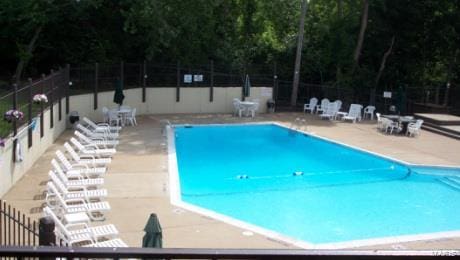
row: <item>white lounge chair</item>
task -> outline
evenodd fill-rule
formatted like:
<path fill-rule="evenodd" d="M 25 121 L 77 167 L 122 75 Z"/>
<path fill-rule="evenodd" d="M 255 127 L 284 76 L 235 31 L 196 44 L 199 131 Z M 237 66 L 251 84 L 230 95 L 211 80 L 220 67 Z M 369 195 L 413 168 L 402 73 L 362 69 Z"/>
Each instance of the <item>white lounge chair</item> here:
<path fill-rule="evenodd" d="M 62 182 L 66 185 L 67 189 L 79 188 L 81 187 L 92 188 L 96 188 L 96 189 L 100 187 L 104 184 L 104 179 L 102 178 L 84 178 L 81 176 L 77 176 L 73 177 L 76 179 L 69 179 L 69 178 L 64 172 L 57 162 L 53 159 L 51 162 L 53 166 L 54 170 L 54 173 L 60 178 Z"/>
<path fill-rule="evenodd" d="M 95 200 L 100 201 L 107 197 L 107 189 L 97 189 L 89 190 L 84 186 L 75 186 L 70 188 L 73 190 L 69 190 L 69 189 L 53 171 L 49 171 L 49 176 L 51 180 L 65 199 L 85 199 L 88 203 Z"/>
<path fill-rule="evenodd" d="M 317 115 L 320 112 L 324 112 L 327 108 L 329 103 L 330 103 L 329 99 L 325 98 L 323 98 L 320 105 L 317 105 L 316 110 Z"/>
<path fill-rule="evenodd" d="M 89 226 L 85 223 L 80 223 L 70 224 L 64 225 L 54 212 L 48 207 L 44 207 L 43 210 L 45 216 L 51 217 L 55 225 L 55 229 L 56 237 L 60 243 L 57 244 L 63 244 L 67 246 L 84 242 L 88 242 L 91 244 L 95 244 L 101 239 L 112 239 L 119 234 L 118 230 L 116 228 L 113 224 L 94 226 Z"/>
<path fill-rule="evenodd" d="M 68 177 L 79 177 L 79 176 L 88 178 L 99 177 L 106 173 L 107 168 L 105 167 L 89 167 L 89 166 L 85 164 L 77 163 L 72 164 L 65 156 L 60 150 L 56 150 L 56 155 L 58 159 L 61 163 L 63 167 L 64 172 L 66 173 Z"/>
<path fill-rule="evenodd" d="M 99 148 L 104 148 L 102 149 L 111 148 L 115 148 L 119 143 L 119 141 L 117 140 L 107 140 L 103 138 L 99 138 L 97 137 L 91 138 L 86 136 L 77 130 L 74 133 L 75 135 L 78 139 L 83 145 L 95 145 Z"/>
<path fill-rule="evenodd" d="M 414 123 L 409 123 L 407 127 L 406 135 L 413 136 L 419 135 L 420 134 L 420 130 L 422 125 L 424 121 L 420 119 L 419 119 Z"/>
<path fill-rule="evenodd" d="M 80 124 L 77 124 L 76 126 L 78 130 L 79 130 L 85 135 L 91 138 L 103 138 L 109 140 L 117 139 L 119 137 L 118 133 L 97 132 L 94 132 Z"/>
<path fill-rule="evenodd" d="M 90 144 L 86 145 L 81 144 L 78 140 L 71 136 L 70 141 L 77 149 L 80 154 L 92 155 L 99 158 L 100 157 L 109 157 L 113 156 L 116 152 L 116 149 L 113 148 L 101 149 L 97 147 L 99 146 Z"/>
<path fill-rule="evenodd" d="M 370 119 L 373 120 L 374 114 L 375 108 L 376 110 L 375 106 L 368 106 L 364 108 L 364 112 L 363 117 L 365 120 L 367 116 L 370 116 Z"/>
<path fill-rule="evenodd" d="M 106 201 L 94 202 L 88 203 L 84 201 L 86 200 L 80 199 L 64 199 L 58 191 L 56 187 L 54 186 L 53 182 L 48 182 L 47 185 L 48 190 L 51 191 L 51 195 L 46 198 L 50 199 L 50 200 L 54 198 L 54 202 L 59 209 L 63 210 L 63 212 L 67 214 L 76 213 L 87 213 L 91 220 L 101 221 L 105 219 L 104 213 L 110 210 L 110 204 Z M 48 202 L 52 205 L 54 203 Z"/>
<path fill-rule="evenodd" d="M 118 133 L 121 128 L 120 126 L 111 126 L 107 123 L 99 123 L 97 124 L 92 121 L 86 117 L 83 117 L 83 121 L 87 124 L 88 128 L 94 132 L 105 132 L 103 133 L 110 132 L 114 132 Z"/>
<path fill-rule="evenodd" d="M 111 163 L 111 158 L 96 158 L 92 155 L 85 154 L 81 154 L 79 155 L 72 147 L 68 142 L 65 142 L 64 147 L 66 148 L 67 152 L 71 157 L 75 163 L 80 164 L 85 164 L 90 166 L 91 167 L 95 167 L 99 165 L 105 166 L 110 163 Z"/>
<path fill-rule="evenodd" d="M 349 111 L 346 115 L 342 117 L 342 120 L 349 120 L 353 122 L 354 123 L 357 121 L 361 121 L 361 117 L 362 105 L 358 104 L 351 104 L 349 110 Z"/>
<path fill-rule="evenodd" d="M 88 245 L 82 246 L 85 247 L 99 247 L 112 248 L 123 247 L 127 247 L 129 246 L 120 239 L 118 237 L 117 239 L 113 239 L 101 242 L 99 242 Z"/>
<path fill-rule="evenodd" d="M 308 104 L 304 104 L 304 112 L 308 111 L 306 110 L 310 111 L 311 114 L 313 114 L 315 110 L 316 106 L 318 102 L 318 99 L 314 97 L 312 99 L 311 97 Z"/>

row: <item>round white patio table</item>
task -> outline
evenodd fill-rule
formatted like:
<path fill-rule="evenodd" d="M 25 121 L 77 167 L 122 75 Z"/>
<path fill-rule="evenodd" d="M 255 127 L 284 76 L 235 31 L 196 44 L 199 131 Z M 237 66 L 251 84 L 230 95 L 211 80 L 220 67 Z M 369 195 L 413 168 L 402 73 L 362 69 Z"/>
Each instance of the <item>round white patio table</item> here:
<path fill-rule="evenodd" d="M 249 116 L 249 112 L 252 107 L 256 106 L 257 102 L 245 101 L 241 101 L 239 104 L 244 108 L 244 112 L 246 116 Z"/>

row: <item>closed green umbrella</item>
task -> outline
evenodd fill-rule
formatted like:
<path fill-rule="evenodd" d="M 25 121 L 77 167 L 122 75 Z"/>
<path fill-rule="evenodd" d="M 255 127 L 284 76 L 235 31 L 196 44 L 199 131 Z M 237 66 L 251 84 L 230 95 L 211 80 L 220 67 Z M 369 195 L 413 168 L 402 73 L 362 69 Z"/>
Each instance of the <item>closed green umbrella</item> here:
<path fill-rule="evenodd" d="M 156 214 L 152 213 L 149 218 L 147 223 L 144 229 L 145 233 L 142 243 L 142 247 L 158 248 L 162 248 L 162 231 L 158 218 Z"/>
<path fill-rule="evenodd" d="M 251 86 L 249 76 L 247 73 L 246 76 L 243 88 L 243 97 L 247 97 L 250 96 L 250 88 Z"/>
<path fill-rule="evenodd" d="M 120 79 L 117 79 L 115 82 L 115 91 L 114 95 L 113 102 L 121 106 L 125 97 L 123 93 L 123 87 Z"/>

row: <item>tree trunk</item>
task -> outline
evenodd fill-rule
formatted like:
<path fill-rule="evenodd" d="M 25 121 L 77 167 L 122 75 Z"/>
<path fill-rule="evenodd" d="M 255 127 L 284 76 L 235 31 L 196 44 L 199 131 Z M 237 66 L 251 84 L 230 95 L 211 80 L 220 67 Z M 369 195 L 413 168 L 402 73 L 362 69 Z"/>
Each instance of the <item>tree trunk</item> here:
<path fill-rule="evenodd" d="M 17 66 L 14 78 L 15 83 L 19 86 L 23 71 L 28 62 L 29 61 L 35 47 L 36 42 L 38 39 L 43 27 L 39 26 L 35 31 L 34 35 L 29 43 L 27 47 L 26 54 L 24 57 L 20 57 L 20 60 Z"/>
<path fill-rule="evenodd" d="M 369 5 L 368 0 L 363 0 L 363 10 L 361 19 L 361 23 L 359 35 L 353 59 L 354 60 L 352 72 L 353 73 L 359 65 L 359 59 L 361 54 L 365 33 L 367 27 L 368 19 L 368 13 Z"/>
<path fill-rule="evenodd" d="M 374 86 L 370 94 L 370 104 L 375 104 L 375 94 L 381 77 L 385 68 L 386 63 L 388 56 L 392 53 L 392 49 L 394 44 L 395 38 L 395 37 L 393 34 L 390 45 L 388 49 L 384 54 L 382 58 L 381 64 L 377 75 L 376 77 Z"/>
<path fill-rule="evenodd" d="M 453 67 L 456 63 L 459 50 L 455 50 L 454 55 L 453 55 L 451 60 L 450 61 L 447 74 L 446 87 L 443 104 L 443 106 L 448 106 L 449 94 L 450 87 L 451 83 L 452 71 Z"/>
<path fill-rule="evenodd" d="M 297 100 L 298 92 L 299 78 L 301 58 L 302 47 L 303 43 L 304 27 L 304 22 L 306 14 L 307 8 L 307 0 L 303 0 L 302 3 L 301 10 L 301 14 L 299 28 L 298 37 L 298 41 L 296 53 L 295 68 L 294 73 L 293 86 L 291 96 L 291 106 L 295 108 Z"/>

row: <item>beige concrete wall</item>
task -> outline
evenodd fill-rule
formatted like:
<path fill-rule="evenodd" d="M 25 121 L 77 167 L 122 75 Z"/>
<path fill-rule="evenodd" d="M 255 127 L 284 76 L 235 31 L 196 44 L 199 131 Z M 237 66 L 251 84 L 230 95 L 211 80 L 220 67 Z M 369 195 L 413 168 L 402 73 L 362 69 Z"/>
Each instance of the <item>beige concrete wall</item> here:
<path fill-rule="evenodd" d="M 28 140 L 27 129 L 19 135 L 18 140 L 22 148 L 24 160 L 21 162 L 13 162 L 13 143 L 11 138 L 7 140 L 6 146 L 0 149 L 0 198 L 15 184 L 43 153 L 65 129 L 66 125 L 65 105 L 65 100 L 63 100 L 62 113 L 62 120 L 58 121 L 58 105 L 54 104 L 54 124 L 53 128 L 50 128 L 50 110 L 44 111 L 44 136 L 40 139 L 40 120 L 37 121 L 37 124 L 33 132 L 32 137 L 33 146 L 29 148 L 28 145 Z M 21 131 L 22 128 L 17 131 Z"/>
<path fill-rule="evenodd" d="M 124 90 L 125 98 L 124 104 L 137 108 L 137 114 L 164 114 L 187 113 L 231 113 L 233 109 L 232 102 L 234 98 L 241 98 L 241 87 L 214 88 L 214 97 L 213 102 L 209 101 L 210 90 L 208 87 L 202 88 L 191 88 L 183 87 L 180 91 L 180 101 L 176 102 L 176 88 L 146 88 L 146 102 L 142 103 L 142 88 Z M 54 105 L 54 127 L 50 129 L 50 111 L 48 110 L 44 113 L 45 133 L 44 137 L 40 139 L 39 125 L 37 125 L 33 134 L 33 146 L 28 149 L 27 140 L 27 132 L 24 132 L 19 138 L 21 144 L 23 149 L 24 161 L 16 163 L 12 162 L 12 143 L 10 139 L 5 147 L 0 149 L 0 197 L 8 191 L 16 181 L 20 179 L 39 157 L 69 125 L 68 118 L 64 111 L 65 107 L 65 100 L 63 100 L 63 118 L 60 122 L 58 119 L 58 105 Z M 102 109 L 105 105 L 108 109 L 118 107 L 113 101 L 113 91 L 103 92 L 98 94 L 98 107 L 95 111 L 94 106 L 93 94 L 85 94 L 70 97 L 70 111 L 77 111 L 81 117 L 86 116 L 97 121 L 102 121 Z M 266 100 L 272 97 L 261 96 L 265 88 L 259 87 L 252 87 L 249 100 L 259 99 L 261 105 L 258 112 L 262 113 L 266 112 Z"/>
<path fill-rule="evenodd" d="M 176 102 L 176 88 L 146 88 L 146 102 L 142 103 L 142 88 L 130 89 L 124 91 L 125 97 L 124 104 L 137 108 L 137 114 L 165 114 L 188 113 L 231 113 L 233 109 L 232 102 L 234 98 L 241 98 L 241 87 L 214 88 L 214 95 L 213 102 L 209 102 L 209 88 L 190 88 L 184 87 L 180 89 L 180 101 Z M 72 96 L 70 102 L 72 111 L 78 111 L 81 116 L 87 116 L 92 119 L 98 121 L 102 120 L 102 107 L 115 108 L 118 106 L 113 102 L 113 91 L 99 93 L 98 98 L 98 110 L 93 110 L 93 94 L 89 94 Z M 266 113 L 266 102 L 272 96 L 265 96 L 271 92 L 271 88 L 257 87 L 251 89 L 251 94 L 248 100 L 259 99 L 260 104 L 259 113 Z"/>

